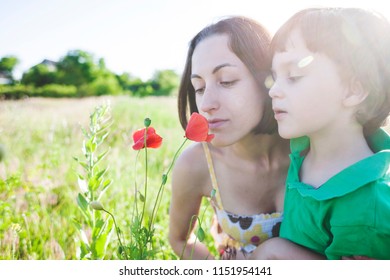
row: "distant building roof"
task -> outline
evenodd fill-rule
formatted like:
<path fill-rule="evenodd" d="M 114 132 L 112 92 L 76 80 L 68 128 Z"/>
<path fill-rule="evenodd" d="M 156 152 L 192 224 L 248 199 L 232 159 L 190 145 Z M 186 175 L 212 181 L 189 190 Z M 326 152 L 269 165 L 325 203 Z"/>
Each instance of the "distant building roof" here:
<path fill-rule="evenodd" d="M 57 68 L 57 62 L 51 60 L 45 59 L 39 64 L 47 65 L 46 66 L 48 67 L 49 71 L 55 71 Z"/>

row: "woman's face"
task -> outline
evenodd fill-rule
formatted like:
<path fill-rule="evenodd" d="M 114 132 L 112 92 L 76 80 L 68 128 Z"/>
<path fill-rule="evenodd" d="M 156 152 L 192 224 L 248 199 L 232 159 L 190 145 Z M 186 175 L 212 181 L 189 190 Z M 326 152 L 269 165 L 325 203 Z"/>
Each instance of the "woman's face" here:
<path fill-rule="evenodd" d="M 263 114 L 263 109 L 264 97 L 250 72 L 241 60 L 229 49 L 228 44 L 229 39 L 228 35 L 213 35 L 205 39 L 198 44 L 195 49 L 192 58 L 192 68 L 191 81 L 195 91 L 197 105 L 199 113 L 205 117 L 208 121 L 210 130 L 215 136 L 212 143 L 217 146 L 225 146 L 233 144 L 247 136 L 259 123 Z"/>

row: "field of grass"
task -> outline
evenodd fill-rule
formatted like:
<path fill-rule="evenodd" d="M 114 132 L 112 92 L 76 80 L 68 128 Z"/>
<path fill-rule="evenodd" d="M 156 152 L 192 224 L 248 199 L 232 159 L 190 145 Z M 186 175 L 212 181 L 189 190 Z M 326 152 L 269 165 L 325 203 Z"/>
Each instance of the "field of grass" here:
<path fill-rule="evenodd" d="M 110 102 L 112 122 L 110 133 L 103 146 L 104 149 L 111 148 L 101 165 L 109 167 L 107 175 L 113 182 L 100 201 L 108 211 L 114 214 L 125 240 L 129 240 L 133 212 L 135 182 L 142 187 L 144 180 L 144 166 L 137 157 L 137 152 L 132 149 L 132 131 L 143 127 L 144 118 L 149 117 L 152 121 L 152 125 L 163 138 L 163 145 L 158 149 L 148 149 L 148 182 L 150 197 L 156 194 L 161 182 L 161 176 L 166 171 L 182 141 L 184 133 L 179 124 L 177 114 L 176 99 L 172 97 L 137 99 L 123 96 L 79 99 L 54 99 L 34 98 L 17 101 L 0 101 L 0 259 L 78 259 L 79 233 L 73 221 L 84 219 L 76 200 L 77 196 L 80 191 L 76 174 L 81 173 L 80 166 L 72 157 L 83 157 L 82 149 L 84 138 L 81 128 L 88 128 L 90 115 L 97 106 Z M 170 193 L 170 177 L 167 182 L 155 223 L 155 236 L 158 247 L 151 259 L 177 259 L 168 243 L 168 216 Z M 118 259 L 118 240 L 113 232 L 104 259 Z M 207 212 L 204 229 L 208 228 L 211 212 Z M 146 213 L 150 213 L 153 206 L 147 199 Z M 205 241 L 212 251 L 211 239 L 208 235 Z M 208 207 L 205 200 L 202 207 Z M 390 132 L 390 125 L 385 129 Z"/>
<path fill-rule="evenodd" d="M 75 199 L 80 191 L 77 180 L 77 174 L 80 170 L 80 165 L 72 158 L 83 156 L 82 147 L 84 136 L 81 129 L 89 127 L 89 117 L 96 107 L 109 102 L 111 109 L 112 124 L 110 128 L 110 133 L 104 144 L 104 148 L 110 149 L 102 165 L 110 167 L 106 175 L 114 182 L 101 199 L 105 208 L 114 214 L 126 240 L 128 235 L 133 208 L 135 179 L 138 185 L 143 185 L 143 165 L 136 162 L 137 152 L 132 149 L 132 131 L 143 127 L 143 119 L 148 116 L 152 121 L 152 125 L 163 138 L 163 143 L 160 149 L 148 149 L 148 161 L 149 171 L 148 180 L 151 196 L 155 194 L 161 183 L 161 177 L 168 167 L 176 151 L 182 142 L 184 133 L 178 121 L 175 97 L 137 99 L 123 96 L 79 99 L 53 99 L 35 98 L 18 101 L 0 101 L 0 148 L 4 157 L 0 164 L 0 259 L 77 259 L 77 241 L 79 237 L 73 221 L 83 219 Z M 170 247 L 167 239 L 170 186 L 169 177 L 155 224 L 155 236 L 159 244 L 159 249 L 153 259 L 177 259 Z M 118 246 L 116 235 L 112 234 L 110 243 L 107 248 L 106 259 L 115 259 Z M 151 211 L 152 205 L 147 203 L 147 211 Z"/>

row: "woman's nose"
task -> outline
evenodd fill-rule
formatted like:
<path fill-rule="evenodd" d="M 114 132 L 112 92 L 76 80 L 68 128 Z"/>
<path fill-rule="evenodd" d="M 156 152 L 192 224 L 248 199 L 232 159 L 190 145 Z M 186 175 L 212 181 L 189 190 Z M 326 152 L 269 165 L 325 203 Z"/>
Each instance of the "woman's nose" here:
<path fill-rule="evenodd" d="M 218 92 L 217 94 L 216 90 L 211 87 L 205 87 L 204 91 L 201 97 L 200 103 L 200 107 L 199 109 L 204 112 L 209 112 L 215 110 L 219 108 L 220 104 L 218 97 Z"/>

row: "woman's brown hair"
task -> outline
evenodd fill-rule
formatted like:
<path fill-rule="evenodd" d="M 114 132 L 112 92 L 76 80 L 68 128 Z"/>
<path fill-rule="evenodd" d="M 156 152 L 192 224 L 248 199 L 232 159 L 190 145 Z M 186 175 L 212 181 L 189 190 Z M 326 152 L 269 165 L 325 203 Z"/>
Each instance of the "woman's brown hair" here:
<path fill-rule="evenodd" d="M 270 75 L 270 61 L 269 48 L 271 40 L 270 34 L 262 25 L 251 19 L 244 17 L 230 17 L 219 21 L 202 29 L 190 42 L 186 61 L 179 88 L 178 101 L 178 105 L 179 117 L 181 125 L 185 129 L 187 125 L 189 115 L 198 111 L 195 98 L 195 92 L 191 82 L 192 56 L 197 45 L 204 39 L 214 35 L 226 34 L 229 38 L 229 47 L 234 54 L 245 64 L 255 79 L 260 90 L 259 94 L 264 95 L 264 113 L 260 122 L 253 132 L 256 133 L 271 134 L 277 132 L 277 123 L 274 118 L 272 107 L 271 99 L 268 94 L 269 89 L 265 85 L 267 79 Z"/>

